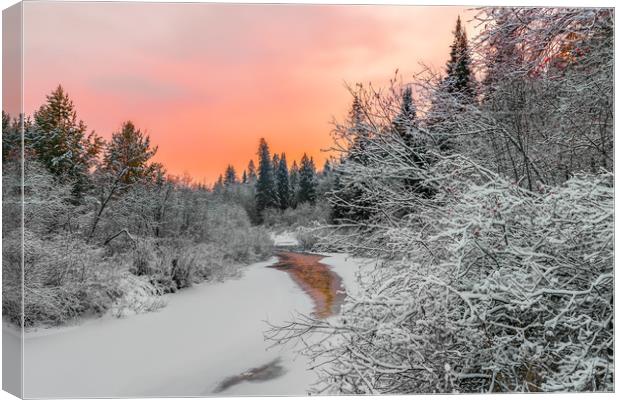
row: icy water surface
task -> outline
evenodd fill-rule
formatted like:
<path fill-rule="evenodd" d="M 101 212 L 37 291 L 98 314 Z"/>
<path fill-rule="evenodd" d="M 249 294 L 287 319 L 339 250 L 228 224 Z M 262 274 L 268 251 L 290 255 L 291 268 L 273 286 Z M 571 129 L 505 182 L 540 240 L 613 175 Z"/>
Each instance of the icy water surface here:
<path fill-rule="evenodd" d="M 345 294 L 341 277 L 320 261 L 325 256 L 311 254 L 283 251 L 278 254 L 279 262 L 275 264 L 271 267 L 288 273 L 304 292 L 308 294 L 314 303 L 314 308 L 313 315 L 318 318 L 326 318 L 333 315 L 338 314 L 341 304 L 345 297 Z"/>

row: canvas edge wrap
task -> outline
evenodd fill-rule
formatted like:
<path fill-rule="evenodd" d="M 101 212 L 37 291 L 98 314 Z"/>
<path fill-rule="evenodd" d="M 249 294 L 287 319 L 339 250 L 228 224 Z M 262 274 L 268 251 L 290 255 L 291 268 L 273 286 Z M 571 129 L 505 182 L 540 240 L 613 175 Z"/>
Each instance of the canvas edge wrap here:
<path fill-rule="evenodd" d="M 21 278 L 19 288 L 20 293 L 13 297 L 20 299 L 22 312 L 22 329 L 7 324 L 3 317 L 2 342 L 2 389 L 10 394 L 22 398 L 24 393 L 23 370 L 23 253 L 23 211 L 24 201 L 23 180 L 24 176 L 23 161 L 23 72 L 23 3 L 19 2 L 3 10 L 2 14 L 3 28 L 3 87 L 3 110 L 10 114 L 12 118 L 19 118 L 22 139 L 21 150 L 21 157 L 17 158 L 15 162 L 20 163 L 18 167 L 21 171 L 21 200 L 18 206 L 21 211 L 21 244 L 20 259 Z M 5 286 L 3 281 L 3 296 L 6 290 L 16 290 Z M 3 240 L 3 250 L 6 245 Z M 3 220 L 3 232 L 5 228 Z"/>

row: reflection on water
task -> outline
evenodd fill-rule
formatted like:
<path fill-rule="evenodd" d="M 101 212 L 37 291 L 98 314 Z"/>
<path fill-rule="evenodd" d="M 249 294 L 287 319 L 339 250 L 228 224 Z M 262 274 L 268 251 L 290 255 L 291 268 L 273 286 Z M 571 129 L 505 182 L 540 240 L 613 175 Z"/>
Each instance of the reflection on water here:
<path fill-rule="evenodd" d="M 280 365 L 280 359 L 277 358 L 266 364 L 246 371 L 238 375 L 232 376 L 222 381 L 214 391 L 214 393 L 219 393 L 233 386 L 245 381 L 255 382 L 260 381 L 265 381 L 282 376 L 285 372 L 284 368 Z"/>
<path fill-rule="evenodd" d="M 292 278 L 312 299 L 314 303 L 314 310 L 313 315 L 318 318 L 325 318 L 338 313 L 341 304 L 344 298 L 344 292 L 341 278 L 337 274 L 330 270 L 328 266 L 319 262 L 324 257 L 319 255 L 290 252 L 281 252 L 278 254 L 279 262 L 271 267 L 287 272 Z"/>

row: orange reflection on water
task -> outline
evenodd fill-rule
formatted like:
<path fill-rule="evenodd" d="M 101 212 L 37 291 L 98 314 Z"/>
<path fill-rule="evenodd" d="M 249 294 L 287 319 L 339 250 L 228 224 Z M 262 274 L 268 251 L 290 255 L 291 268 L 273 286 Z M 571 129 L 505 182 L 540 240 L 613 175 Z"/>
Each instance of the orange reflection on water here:
<path fill-rule="evenodd" d="M 325 265 L 319 262 L 324 256 L 309 254 L 305 254 L 290 252 L 281 252 L 278 254 L 279 262 L 271 267 L 288 273 L 292 278 L 312 299 L 314 303 L 314 308 L 313 315 L 318 318 L 325 318 L 337 314 L 341 304 L 345 296 L 342 284 L 342 279 Z"/>

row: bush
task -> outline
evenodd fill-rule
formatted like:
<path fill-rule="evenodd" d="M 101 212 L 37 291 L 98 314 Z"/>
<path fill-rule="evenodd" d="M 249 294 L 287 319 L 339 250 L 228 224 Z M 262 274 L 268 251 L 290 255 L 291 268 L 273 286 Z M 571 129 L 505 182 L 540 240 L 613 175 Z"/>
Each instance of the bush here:
<path fill-rule="evenodd" d="M 300 325 L 280 331 L 279 335 L 290 338 L 308 330 L 308 324 L 323 332 L 332 332 L 332 337 L 308 348 L 309 355 L 334 359 L 323 368 L 323 382 L 339 393 L 391 393 L 507 391 L 593 391 L 613 389 L 613 175 L 606 173 L 576 176 L 560 187 L 539 186 L 538 192 L 530 192 L 464 159 L 454 157 L 440 162 L 432 169 L 438 189 L 435 198 L 419 201 L 417 218 L 405 218 L 392 225 L 376 225 L 362 237 L 345 232 L 351 250 L 372 251 L 388 260 L 368 278 L 359 297 L 349 299 L 343 308 L 343 315 L 334 322 L 303 320 Z M 333 375 L 332 370 L 347 371 L 352 364 L 356 367 L 356 374 Z M 343 237 L 326 237 L 325 242 L 346 241 Z"/>
<path fill-rule="evenodd" d="M 3 315 L 14 324 L 22 325 L 22 306 L 24 310 L 24 326 L 62 324 L 86 315 L 99 315 L 109 312 L 117 316 L 158 309 L 164 305 L 162 295 L 205 280 L 218 280 L 237 275 L 239 271 L 238 264 L 250 263 L 270 256 L 273 244 L 267 232 L 261 227 L 253 227 L 243 206 L 222 203 L 222 199 L 182 182 L 168 181 L 161 185 L 151 182 L 142 182 L 126 188 L 110 198 L 105 209 L 99 216 L 96 203 L 93 209 L 93 192 L 79 200 L 72 195 L 70 183 L 63 183 L 34 161 L 26 164 L 24 210 L 25 231 L 24 254 L 24 279 L 22 283 L 21 204 L 21 167 L 7 163 L 3 178 L 3 218 L 12 223 L 3 225 Z M 93 235 L 89 234 L 95 220 L 99 221 Z"/>
<path fill-rule="evenodd" d="M 240 205 L 217 204 L 208 210 L 206 219 L 203 223 L 203 238 L 202 242 L 211 243 L 215 246 L 218 252 L 217 256 L 221 255 L 224 260 L 231 262 L 241 262 L 246 263 L 263 259 L 271 254 L 273 243 L 268 233 L 263 227 L 251 225 L 250 219 L 244 209 Z"/>
<path fill-rule="evenodd" d="M 305 228 L 307 229 L 301 228 L 296 231 L 295 236 L 298 241 L 300 246 L 302 250 L 307 251 L 312 251 L 319 242 L 320 237 L 316 230 Z"/>
<path fill-rule="evenodd" d="M 191 286 L 194 280 L 195 259 L 192 252 L 192 248 L 191 244 L 181 240 L 173 240 L 157 241 L 150 239 L 141 239 L 137 239 L 133 252 L 133 260 L 130 272 L 139 277 L 144 276 L 163 293 L 175 292 L 179 289 Z"/>
<path fill-rule="evenodd" d="M 23 301 L 24 315 L 24 326 L 29 327 L 37 324 L 58 325 L 88 314 L 102 315 L 124 294 L 119 283 L 121 279 L 121 269 L 116 262 L 102 257 L 102 251 L 86 245 L 81 241 L 71 237 L 41 239 L 31 232 L 25 231 L 24 243 L 23 300 L 21 283 L 21 241 L 19 235 L 15 234 L 6 237 L 3 249 L 4 276 L 3 295 L 3 314 L 14 323 L 21 324 L 22 313 L 21 306 Z"/>
<path fill-rule="evenodd" d="M 166 303 L 162 296 L 163 292 L 144 277 L 138 277 L 130 273 L 125 273 L 119 281 L 119 288 L 124 294 L 115 302 L 111 308 L 111 314 L 117 318 L 121 318 L 131 314 L 135 314 L 154 311 L 164 307 Z"/>
<path fill-rule="evenodd" d="M 209 233 L 210 241 L 206 243 L 196 243 L 190 240 L 182 239 L 138 239 L 133 252 L 131 272 L 136 275 L 149 277 L 149 281 L 164 293 L 174 292 L 205 280 L 220 280 L 238 273 L 237 264 L 243 264 L 263 259 L 271 254 L 273 247 L 273 243 L 267 232 L 262 227 L 251 227 L 247 221 L 239 220 L 235 223 L 233 218 L 232 226 L 226 224 L 222 221 L 222 225 L 210 224 Z"/>

